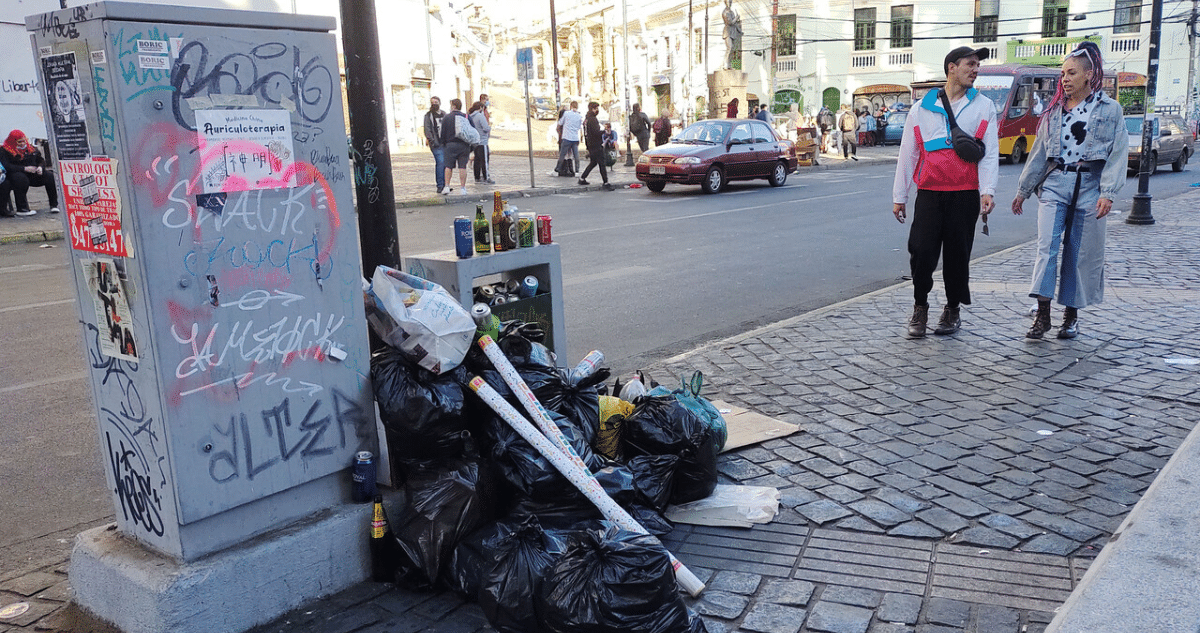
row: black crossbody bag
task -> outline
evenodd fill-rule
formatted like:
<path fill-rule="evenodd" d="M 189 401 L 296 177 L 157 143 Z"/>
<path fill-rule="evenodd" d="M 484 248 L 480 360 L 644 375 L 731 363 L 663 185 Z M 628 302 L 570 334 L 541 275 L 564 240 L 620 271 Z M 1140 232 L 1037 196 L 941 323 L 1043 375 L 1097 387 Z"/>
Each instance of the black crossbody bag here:
<path fill-rule="evenodd" d="M 981 161 L 987 152 L 983 141 L 963 131 L 957 124 L 952 108 L 945 90 L 939 90 L 939 96 L 945 110 L 950 129 L 952 146 L 957 156 L 970 163 L 977 163 Z"/>

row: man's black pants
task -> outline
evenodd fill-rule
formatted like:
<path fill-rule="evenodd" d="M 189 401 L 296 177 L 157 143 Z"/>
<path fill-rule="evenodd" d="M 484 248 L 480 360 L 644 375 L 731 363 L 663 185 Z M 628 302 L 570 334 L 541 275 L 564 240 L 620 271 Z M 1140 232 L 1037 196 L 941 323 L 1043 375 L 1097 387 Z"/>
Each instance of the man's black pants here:
<path fill-rule="evenodd" d="M 941 254 L 946 298 L 948 305 L 970 304 L 969 267 L 976 223 L 980 213 L 980 199 L 978 190 L 958 191 L 918 190 L 912 213 L 912 221 L 908 243 L 911 271 L 914 287 L 915 304 L 924 305 L 933 286 L 933 275 Z"/>

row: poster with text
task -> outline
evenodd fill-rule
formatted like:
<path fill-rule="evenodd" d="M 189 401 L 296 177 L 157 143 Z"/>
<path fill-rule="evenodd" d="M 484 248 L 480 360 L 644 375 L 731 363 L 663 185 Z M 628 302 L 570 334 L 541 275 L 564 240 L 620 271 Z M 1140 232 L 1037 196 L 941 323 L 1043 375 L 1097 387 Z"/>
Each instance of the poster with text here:
<path fill-rule="evenodd" d="M 134 328 L 125 288 L 126 280 L 122 280 L 112 259 L 104 257 L 81 261 L 89 292 L 92 297 L 96 312 L 96 325 L 101 353 L 111 357 L 138 362 L 138 352 L 133 332 Z"/>
<path fill-rule="evenodd" d="M 87 136 L 86 114 L 74 52 L 55 55 L 49 55 L 41 58 L 43 68 L 48 99 L 51 107 L 51 121 L 55 146 L 59 160 L 78 160 L 85 159 L 90 155 Z"/>
<path fill-rule="evenodd" d="M 294 157 L 289 111 L 283 110 L 214 110 L 195 111 L 199 147 L 201 152 L 203 193 L 258 190 L 295 186 Z"/>
<path fill-rule="evenodd" d="M 117 180 L 118 160 L 94 157 L 88 160 L 59 160 L 59 167 L 72 248 L 79 250 L 129 258 L 134 255 L 132 246 L 126 241 L 122 228 L 121 198 Z"/>

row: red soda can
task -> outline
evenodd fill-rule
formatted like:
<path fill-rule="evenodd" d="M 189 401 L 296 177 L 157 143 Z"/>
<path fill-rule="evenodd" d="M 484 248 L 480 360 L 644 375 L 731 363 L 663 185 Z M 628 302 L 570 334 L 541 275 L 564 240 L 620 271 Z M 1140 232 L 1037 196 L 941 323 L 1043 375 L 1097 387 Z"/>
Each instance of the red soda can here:
<path fill-rule="evenodd" d="M 551 228 L 552 216 L 548 215 L 538 215 L 536 220 L 537 224 L 537 238 L 539 244 L 550 244 L 553 242 Z"/>

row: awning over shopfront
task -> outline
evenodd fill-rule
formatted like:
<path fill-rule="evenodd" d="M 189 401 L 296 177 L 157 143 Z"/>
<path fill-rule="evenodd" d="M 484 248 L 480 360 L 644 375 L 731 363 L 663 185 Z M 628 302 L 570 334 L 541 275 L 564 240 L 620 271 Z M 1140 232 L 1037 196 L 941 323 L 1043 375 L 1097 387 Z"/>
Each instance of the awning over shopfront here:
<path fill-rule="evenodd" d="M 908 86 L 893 84 L 874 84 L 876 85 L 865 86 L 858 89 L 854 93 L 854 97 L 865 96 L 880 94 L 889 94 L 908 93 L 910 90 Z"/>

